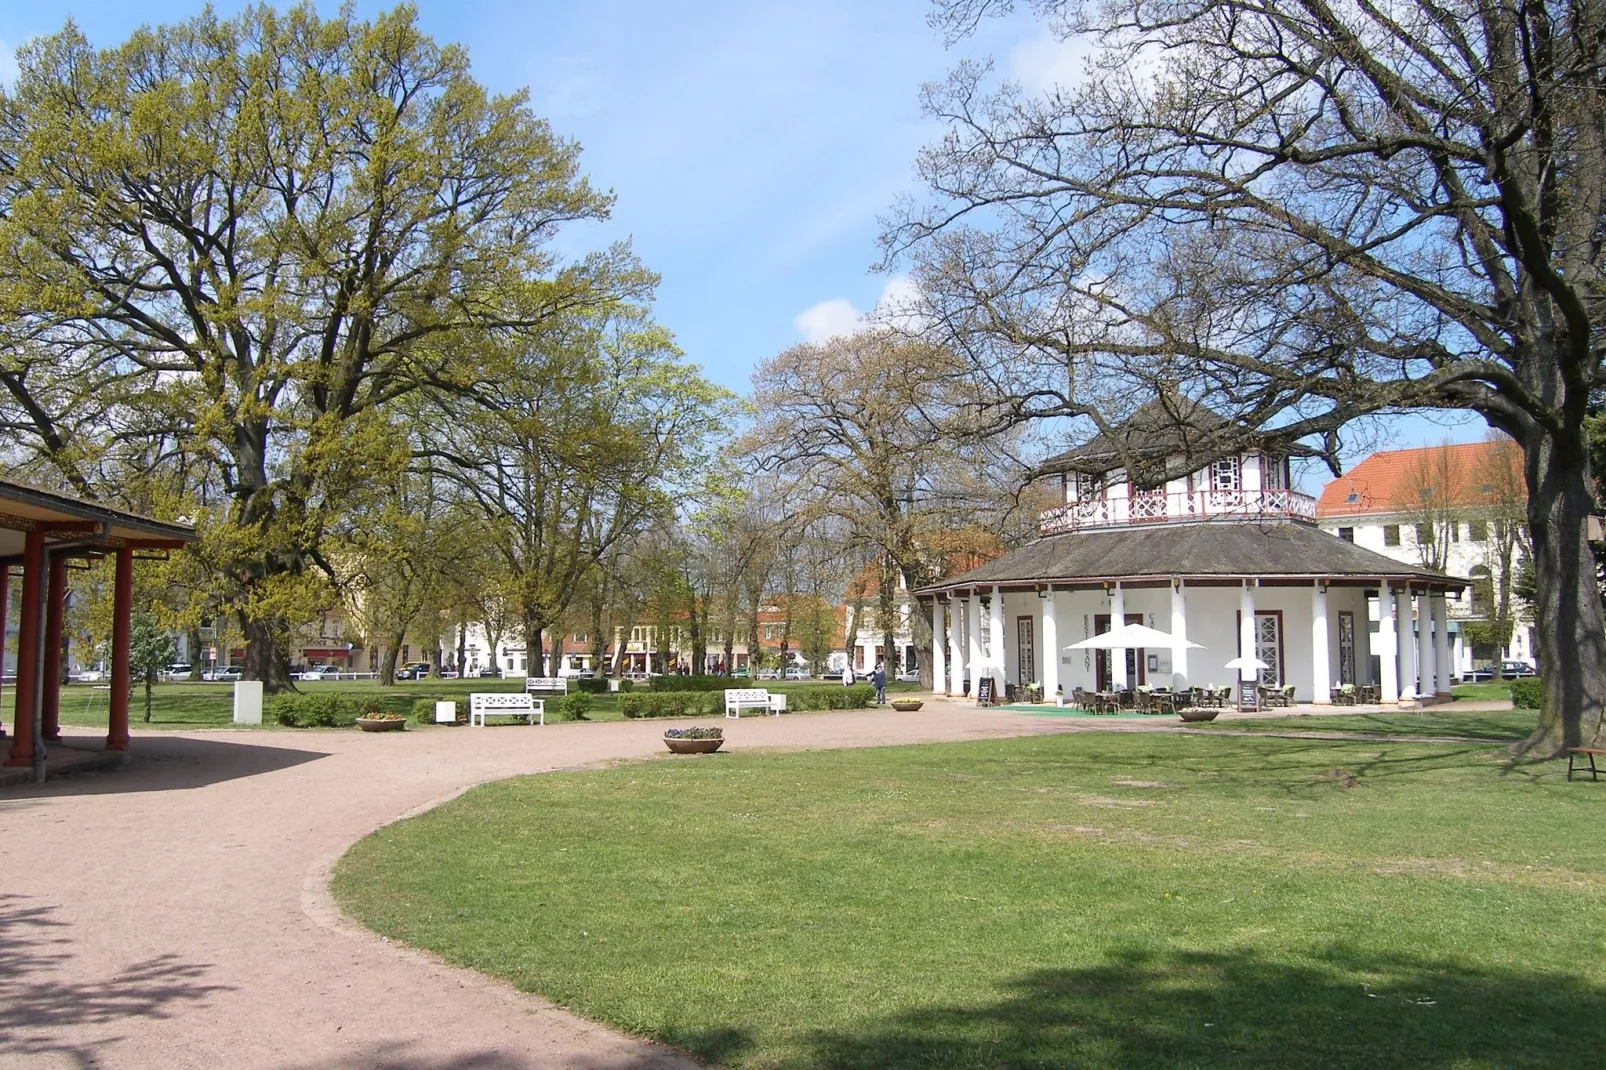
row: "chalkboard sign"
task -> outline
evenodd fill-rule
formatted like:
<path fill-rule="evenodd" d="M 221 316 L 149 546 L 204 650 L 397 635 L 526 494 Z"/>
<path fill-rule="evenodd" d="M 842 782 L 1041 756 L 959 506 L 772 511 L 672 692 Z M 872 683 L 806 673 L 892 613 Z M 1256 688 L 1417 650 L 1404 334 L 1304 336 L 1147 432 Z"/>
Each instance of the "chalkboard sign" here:
<path fill-rule="evenodd" d="M 990 677 L 982 677 L 978 680 L 977 693 L 977 702 L 979 706 L 989 706 L 994 704 L 994 680 Z"/>
<path fill-rule="evenodd" d="M 1258 710 L 1258 679 L 1239 680 L 1239 692 L 1238 709 L 1243 710 Z"/>

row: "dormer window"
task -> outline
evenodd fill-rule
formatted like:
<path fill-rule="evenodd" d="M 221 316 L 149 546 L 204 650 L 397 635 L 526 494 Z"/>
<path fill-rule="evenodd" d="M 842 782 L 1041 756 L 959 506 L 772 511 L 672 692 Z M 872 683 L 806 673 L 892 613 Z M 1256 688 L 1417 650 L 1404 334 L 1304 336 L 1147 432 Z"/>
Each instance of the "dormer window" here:
<path fill-rule="evenodd" d="M 1210 471 L 1211 489 L 1217 491 L 1237 491 L 1241 485 L 1240 460 L 1236 457 L 1222 459 L 1213 463 Z"/>

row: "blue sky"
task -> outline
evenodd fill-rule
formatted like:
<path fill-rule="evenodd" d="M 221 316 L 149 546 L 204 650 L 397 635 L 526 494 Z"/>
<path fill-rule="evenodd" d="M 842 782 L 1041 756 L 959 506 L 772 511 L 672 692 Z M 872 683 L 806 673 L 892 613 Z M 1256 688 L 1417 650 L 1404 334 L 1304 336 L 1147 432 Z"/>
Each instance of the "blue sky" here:
<path fill-rule="evenodd" d="M 979 36 L 950 50 L 926 24 L 927 0 L 825 0 L 672 4 L 619 0 L 558 4 L 419 0 L 422 23 L 438 39 L 467 45 L 477 78 L 499 92 L 528 87 L 534 109 L 584 147 L 583 165 L 595 184 L 618 195 L 613 220 L 566 233 L 563 247 L 577 252 L 628 236 L 645 263 L 663 276 L 656 315 L 717 382 L 744 391 L 753 365 L 792 343 L 848 326 L 898 281 L 870 273 L 880 215 L 902 191 L 916 191 L 913 158 L 941 130 L 920 115 L 917 92 L 923 82 L 939 80 L 961 56 L 991 55 L 1000 71 L 1032 87 L 1050 84 L 1078 64 L 1076 54 L 1025 17 L 988 21 Z M 177 21 L 200 9 L 198 0 L 150 0 L 142 4 L 39 0 L 0 6 L 0 81 L 13 65 L 11 50 L 29 37 L 59 29 L 70 15 L 96 44 L 111 46 L 140 24 Z M 1482 422 L 1451 427 L 1413 418 L 1393 424 L 1382 438 L 1395 447 L 1480 437 Z M 364 15 L 388 6 L 364 1 L 357 8 Z M 225 1 L 214 6 L 226 14 L 241 5 Z"/>

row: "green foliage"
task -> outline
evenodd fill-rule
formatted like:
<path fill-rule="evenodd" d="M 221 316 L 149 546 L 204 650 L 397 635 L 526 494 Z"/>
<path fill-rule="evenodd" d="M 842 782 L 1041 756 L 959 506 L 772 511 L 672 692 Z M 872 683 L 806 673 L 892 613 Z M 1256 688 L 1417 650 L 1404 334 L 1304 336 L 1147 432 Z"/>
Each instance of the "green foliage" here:
<path fill-rule="evenodd" d="M 415 723 L 422 725 L 433 724 L 435 716 L 435 699 L 416 699 L 413 704 L 412 711 L 412 718 Z"/>
<path fill-rule="evenodd" d="M 1513 703 L 1516 708 L 1531 709 L 1540 709 L 1542 704 L 1542 687 L 1541 680 L 1536 677 L 1525 677 L 1512 680 L 1510 689 Z"/>
<path fill-rule="evenodd" d="M 137 612 L 130 617 L 130 676 L 132 681 L 154 683 L 161 672 L 175 657 L 175 645 L 171 634 L 158 626 L 156 620 L 149 613 Z"/>
<path fill-rule="evenodd" d="M 620 710 L 626 718 L 680 717 L 724 713 L 724 688 L 717 691 L 688 691 L 670 692 L 654 690 L 620 697 Z M 803 712 L 868 708 L 874 699 L 875 688 L 867 684 L 856 684 L 848 687 L 829 685 L 803 685 L 791 687 L 769 687 L 764 690 L 787 695 L 788 712 Z"/>
<path fill-rule="evenodd" d="M 582 691 L 569 694 L 553 703 L 552 708 L 557 720 L 568 721 L 586 721 L 593 705 L 593 700 L 590 694 Z"/>
<path fill-rule="evenodd" d="M 358 717 L 372 713 L 392 713 L 405 717 L 411 712 L 416 718 L 420 701 L 409 695 L 376 695 L 327 691 L 323 692 L 278 695 L 269 700 L 266 712 L 271 719 L 282 726 L 303 728 L 318 727 L 347 727 L 353 725 Z"/>

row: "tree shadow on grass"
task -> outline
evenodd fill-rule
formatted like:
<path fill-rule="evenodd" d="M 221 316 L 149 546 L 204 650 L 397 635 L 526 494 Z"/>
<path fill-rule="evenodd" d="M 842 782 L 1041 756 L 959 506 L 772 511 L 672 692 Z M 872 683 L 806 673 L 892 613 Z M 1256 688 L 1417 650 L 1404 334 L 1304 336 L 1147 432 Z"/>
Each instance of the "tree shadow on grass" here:
<path fill-rule="evenodd" d="M 99 1065 L 100 1050 L 116 1040 L 102 1036 L 92 1040 L 71 1034 L 75 1028 L 112 1023 L 131 1018 L 166 1018 L 180 1005 L 199 1003 L 226 986 L 202 983 L 208 965 L 184 963 L 168 954 L 130 964 L 111 975 L 91 980 L 75 975 L 70 924 L 56 917 L 54 908 L 33 898 L 0 893 L 0 1057 L 13 1056 L 44 1061 L 65 1059 L 86 1066 Z"/>
<path fill-rule="evenodd" d="M 1400 956 L 1382 957 L 1329 948 L 1316 962 L 1288 963 L 1251 952 L 1116 955 L 1103 965 L 1084 969 L 1042 970 L 1016 978 L 992 1002 L 913 1009 L 851 1030 L 816 1033 L 808 1065 L 832 1070 L 1176 1066 L 1308 1067 L 1596 1066 L 1606 1048 L 1606 990 L 1582 978 L 1552 972 L 1490 970 Z"/>

